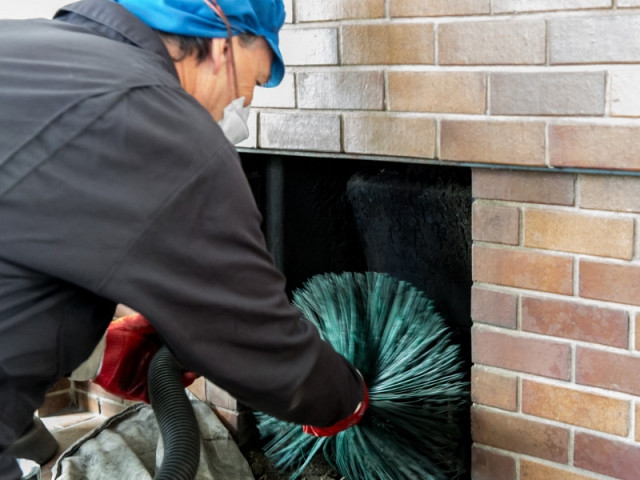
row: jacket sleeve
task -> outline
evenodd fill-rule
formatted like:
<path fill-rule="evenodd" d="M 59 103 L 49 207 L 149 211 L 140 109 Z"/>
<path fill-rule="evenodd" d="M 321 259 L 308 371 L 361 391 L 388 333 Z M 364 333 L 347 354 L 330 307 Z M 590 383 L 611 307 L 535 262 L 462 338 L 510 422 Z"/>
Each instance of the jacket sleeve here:
<path fill-rule="evenodd" d="M 164 115 L 162 126 L 171 136 L 154 133 L 155 143 L 148 144 L 149 125 L 156 125 L 161 112 L 155 112 L 152 118 L 135 119 L 138 127 L 128 126 L 127 136 L 136 133 L 137 139 L 128 151 L 135 154 L 134 161 L 149 162 L 145 177 L 138 182 L 123 180 L 132 186 L 114 188 L 113 193 L 128 197 L 130 210 L 142 205 L 148 212 L 143 221 L 121 222 L 117 227 L 125 230 L 123 248 L 97 291 L 101 295 L 130 306 L 145 315 L 164 338 L 185 367 L 205 376 L 248 406 L 288 421 L 319 426 L 330 425 L 351 414 L 362 399 L 361 380 L 352 366 L 320 338 L 316 328 L 291 306 L 285 292 L 285 279 L 274 266 L 265 246 L 260 226 L 261 219 L 235 149 L 226 141 L 215 124 L 195 115 L 195 121 L 189 129 L 175 124 L 174 115 Z M 155 180 L 169 192 L 158 204 L 146 198 L 159 188 L 149 183 Z"/>

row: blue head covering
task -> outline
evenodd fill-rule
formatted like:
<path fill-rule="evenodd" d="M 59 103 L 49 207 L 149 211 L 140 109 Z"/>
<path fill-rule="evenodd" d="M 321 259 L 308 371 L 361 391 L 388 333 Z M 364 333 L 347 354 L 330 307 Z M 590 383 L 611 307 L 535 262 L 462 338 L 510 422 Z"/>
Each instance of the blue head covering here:
<path fill-rule="evenodd" d="M 174 34 L 207 38 L 227 38 L 227 30 L 223 21 L 207 4 L 204 0 L 111 0 L 120 4 L 152 28 Z M 217 0 L 231 26 L 233 35 L 247 33 L 264 37 L 274 53 L 270 77 L 264 87 L 278 86 L 284 74 L 284 64 L 279 47 L 278 33 L 284 22 L 285 16 L 284 6 L 282 0 Z"/>

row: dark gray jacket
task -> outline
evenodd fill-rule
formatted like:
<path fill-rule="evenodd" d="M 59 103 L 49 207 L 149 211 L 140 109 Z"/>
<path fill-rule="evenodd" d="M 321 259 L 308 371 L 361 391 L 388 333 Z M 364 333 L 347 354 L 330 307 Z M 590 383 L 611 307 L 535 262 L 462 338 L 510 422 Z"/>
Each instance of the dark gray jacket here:
<path fill-rule="evenodd" d="M 89 355 L 110 321 L 116 303 L 124 303 L 146 316 L 186 367 L 203 375 L 251 407 L 294 422 L 326 426 L 350 414 L 361 399 L 361 386 L 353 367 L 318 337 L 318 333 L 287 301 L 283 276 L 273 267 L 260 230 L 261 219 L 235 151 L 206 110 L 181 88 L 172 62 L 158 35 L 119 5 L 105 0 L 85 0 L 63 9 L 56 20 L 0 21 L 0 452 L 18 435 L 55 380 L 68 374 Z"/>

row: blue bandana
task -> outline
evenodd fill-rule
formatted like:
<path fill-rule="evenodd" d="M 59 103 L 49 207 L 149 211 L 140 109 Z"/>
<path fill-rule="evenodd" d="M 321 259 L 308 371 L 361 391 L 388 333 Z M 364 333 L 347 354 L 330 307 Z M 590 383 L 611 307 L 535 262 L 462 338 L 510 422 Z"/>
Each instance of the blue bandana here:
<path fill-rule="evenodd" d="M 174 34 L 207 38 L 227 38 L 227 30 L 223 21 L 207 4 L 204 0 L 111 0 L 120 4 L 152 28 Z M 217 0 L 231 25 L 233 35 L 247 33 L 264 37 L 274 53 L 270 77 L 264 87 L 273 87 L 278 85 L 283 77 L 285 67 L 279 47 L 278 33 L 284 22 L 285 16 L 284 6 L 282 0 Z"/>

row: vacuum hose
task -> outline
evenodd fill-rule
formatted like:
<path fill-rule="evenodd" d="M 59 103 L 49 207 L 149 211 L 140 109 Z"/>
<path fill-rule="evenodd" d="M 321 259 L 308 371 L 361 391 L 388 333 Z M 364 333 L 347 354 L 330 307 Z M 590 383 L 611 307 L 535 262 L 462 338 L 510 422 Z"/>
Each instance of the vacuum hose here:
<path fill-rule="evenodd" d="M 149 367 L 148 378 L 149 395 L 152 407 L 158 423 L 164 444 L 164 458 L 160 467 L 153 478 L 157 480 L 193 480 L 197 472 L 200 458 L 200 436 L 197 421 L 190 401 L 186 395 L 181 379 L 181 369 L 176 360 L 168 348 L 163 345 L 155 355 Z"/>

